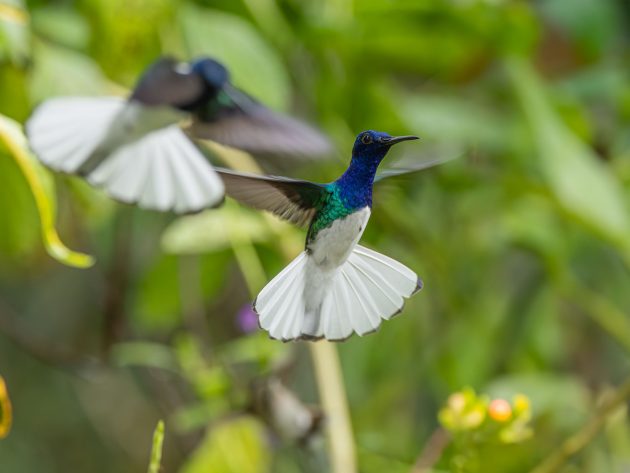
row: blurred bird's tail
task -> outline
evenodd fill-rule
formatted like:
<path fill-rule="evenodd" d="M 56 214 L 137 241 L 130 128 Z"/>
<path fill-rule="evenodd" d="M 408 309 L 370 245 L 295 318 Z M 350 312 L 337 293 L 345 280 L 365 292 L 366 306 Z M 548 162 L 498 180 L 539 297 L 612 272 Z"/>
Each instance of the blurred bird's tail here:
<path fill-rule="evenodd" d="M 400 312 L 406 299 L 422 288 L 422 282 L 413 271 L 393 259 L 361 246 L 356 246 L 345 263 L 331 272 L 325 272 L 313 262 L 307 252 L 303 252 L 294 260 L 263 289 L 254 303 L 254 310 L 258 313 L 260 326 L 269 332 L 272 338 L 286 341 L 298 339 L 314 339 L 325 338 L 329 340 L 340 341 L 349 337 L 354 331 L 361 336 L 375 331 L 383 320 L 389 319 Z"/>
<path fill-rule="evenodd" d="M 25 126 L 31 147 L 40 160 L 51 169 L 71 174 L 78 174 L 84 177 L 92 184 L 102 188 L 112 197 L 125 203 L 136 203 L 142 207 L 161 211 L 172 210 L 179 213 L 193 212 L 220 204 L 224 195 L 223 183 L 199 150 L 175 123 L 152 131 L 144 129 L 143 118 L 161 113 L 138 105 L 134 111 L 126 100 L 114 97 L 88 98 L 73 98 L 50 99 L 38 107 Z M 147 116 L 128 116 L 139 111 Z"/>

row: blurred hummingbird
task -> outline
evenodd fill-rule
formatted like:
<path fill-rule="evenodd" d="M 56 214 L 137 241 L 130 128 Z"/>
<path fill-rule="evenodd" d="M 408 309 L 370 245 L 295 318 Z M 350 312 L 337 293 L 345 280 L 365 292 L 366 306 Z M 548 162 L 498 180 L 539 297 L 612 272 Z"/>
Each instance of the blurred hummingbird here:
<path fill-rule="evenodd" d="M 419 139 L 415 136 L 396 136 L 369 130 L 359 134 L 353 146 L 351 162 L 344 174 L 331 184 L 320 184 L 281 177 L 251 175 L 223 169 L 217 170 L 225 185 L 227 194 L 242 203 L 257 209 L 269 211 L 295 224 L 308 227 L 305 250 L 263 288 L 253 304 L 254 311 L 258 314 L 260 326 L 269 332 L 272 338 L 286 341 L 300 339 L 312 339 L 344 340 L 355 332 L 362 335 L 375 331 L 384 319 L 389 319 L 401 311 L 405 300 L 422 288 L 422 281 L 413 271 L 397 261 L 358 244 L 371 213 L 373 184 L 384 178 L 421 170 L 444 161 L 443 159 L 421 163 L 413 168 L 389 170 L 377 175 L 378 166 L 393 145 L 405 141 Z"/>
<path fill-rule="evenodd" d="M 136 203 L 144 208 L 182 213 L 195 211 L 220 204 L 224 197 L 223 184 L 196 144 L 195 139 L 207 139 L 264 157 L 281 156 L 301 158 L 325 155 L 330 151 L 330 144 L 322 134 L 304 123 L 272 111 L 231 84 L 228 70 L 215 59 L 200 58 L 188 63 L 178 61 L 170 57 L 162 57 L 148 67 L 127 99 L 115 97 L 66 97 L 47 100 L 35 110 L 25 126 L 32 149 L 42 162 L 54 170 L 81 175 L 94 185 L 104 188 L 112 198 L 128 203 Z"/>

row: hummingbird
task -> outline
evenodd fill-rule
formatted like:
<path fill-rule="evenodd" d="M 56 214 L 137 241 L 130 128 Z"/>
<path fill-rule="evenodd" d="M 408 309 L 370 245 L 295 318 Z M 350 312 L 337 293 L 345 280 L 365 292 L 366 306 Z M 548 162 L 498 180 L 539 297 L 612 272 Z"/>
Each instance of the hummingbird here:
<path fill-rule="evenodd" d="M 423 284 L 415 272 L 396 260 L 358 244 L 370 217 L 372 206 L 373 184 L 385 178 L 427 168 L 444 160 L 424 162 L 412 168 L 388 170 L 377 175 L 377 168 L 393 145 L 418 138 L 414 136 L 392 136 L 386 133 L 369 130 L 359 134 L 354 143 L 350 164 L 346 171 L 334 182 L 323 184 L 281 177 L 246 174 L 224 169 L 216 169 L 224 182 L 227 195 L 244 204 L 260 210 L 266 210 L 297 225 L 308 227 L 304 251 L 266 285 L 254 301 L 253 308 L 259 318 L 259 325 L 268 332 L 271 338 L 285 341 L 326 339 L 341 342 L 353 334 L 364 335 L 375 331 L 383 320 L 387 320 L 402 311 L 405 300 L 420 290 Z"/>
<path fill-rule="evenodd" d="M 202 57 L 190 62 L 181 62 L 171 57 L 161 57 L 147 68 L 127 99 L 116 97 L 65 97 L 49 99 L 36 108 L 26 124 L 26 131 L 32 149 L 42 162 L 53 170 L 82 176 L 92 185 L 103 188 L 113 198 L 126 203 L 135 203 L 148 209 L 186 213 L 217 206 L 224 200 L 224 188 L 222 182 L 199 148 L 196 140 L 210 140 L 263 157 L 289 157 L 298 159 L 326 155 L 330 150 L 330 143 L 324 135 L 304 123 L 273 111 L 233 85 L 227 68 L 212 58 Z"/>

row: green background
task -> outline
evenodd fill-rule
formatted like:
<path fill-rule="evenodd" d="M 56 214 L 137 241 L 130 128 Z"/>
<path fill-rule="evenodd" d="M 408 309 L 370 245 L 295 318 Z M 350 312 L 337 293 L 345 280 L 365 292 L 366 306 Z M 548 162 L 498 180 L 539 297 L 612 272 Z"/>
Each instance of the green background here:
<path fill-rule="evenodd" d="M 400 145 L 387 164 L 460 156 L 458 160 L 416 175 L 388 181 L 376 191 L 371 221 L 362 242 L 405 263 L 423 277 L 425 289 L 410 300 L 402 315 L 372 334 L 339 345 L 361 472 L 408 472 L 438 425 L 437 412 L 450 393 L 468 386 L 488 395 L 507 397 L 521 391 L 532 401 L 534 436 L 513 446 L 487 441 L 449 444 L 433 471 L 527 472 L 588 420 L 601 399 L 628 376 L 630 344 L 630 4 L 623 0 L 553 0 L 533 2 L 502 0 L 279 0 L 122 0 L 0 1 L 0 113 L 22 123 L 37 104 L 51 96 L 121 94 L 161 52 L 189 58 L 205 53 L 227 63 L 235 83 L 271 107 L 305 117 L 331 135 L 339 154 L 332 161 L 307 168 L 287 167 L 290 175 L 320 181 L 334 180 L 346 166 L 355 134 L 365 129 L 418 134 L 422 141 Z M 98 264 L 87 270 L 65 267 L 45 254 L 32 194 L 10 154 L 0 145 L 0 374 L 5 378 L 14 407 L 14 431 L 0 443 L 0 472 L 146 472 L 153 428 L 160 417 L 167 422 L 163 471 L 230 473 L 327 471 L 325 448 L 317 438 L 309 448 L 274 437 L 261 415 L 243 414 L 251 400 L 249 383 L 264 376 L 279 376 L 306 403 L 317 403 L 317 389 L 306 345 L 269 341 L 264 333 L 242 334 L 235 316 L 259 288 L 300 251 L 304 234 L 231 204 L 220 210 L 182 219 L 115 204 L 77 179 L 54 175 L 58 230 L 67 246 L 95 255 Z M 602 432 L 558 471 L 599 473 L 630 469 L 630 428 L 623 408 L 610 418 Z"/>

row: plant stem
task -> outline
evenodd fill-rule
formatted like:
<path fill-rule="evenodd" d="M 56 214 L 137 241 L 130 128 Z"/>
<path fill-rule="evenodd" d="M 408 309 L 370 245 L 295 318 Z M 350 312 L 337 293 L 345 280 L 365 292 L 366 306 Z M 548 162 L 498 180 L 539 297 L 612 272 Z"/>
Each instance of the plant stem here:
<path fill-rule="evenodd" d="M 330 452 L 331 470 L 336 473 L 353 473 L 357 471 L 356 452 L 351 424 L 351 420 L 346 395 L 341 366 L 336 345 L 323 339 L 322 341 L 308 343 L 309 349 L 315 370 L 320 399 L 326 415 L 327 432 Z"/>
<path fill-rule="evenodd" d="M 547 456 L 540 464 L 533 469 L 530 473 L 553 473 L 558 471 L 571 457 L 575 455 L 592 441 L 605 424 L 608 418 L 624 407 L 624 405 L 630 398 L 630 377 L 607 398 L 597 410 L 594 416 L 579 430 L 563 442 L 560 447 Z"/>
<path fill-rule="evenodd" d="M 61 241 L 54 226 L 55 204 L 52 198 L 48 195 L 36 162 L 28 151 L 28 145 L 20 125 L 0 114 L 0 143 L 3 143 L 23 174 L 32 193 L 38 211 L 41 227 L 41 233 L 44 245 L 49 255 L 64 264 L 79 268 L 88 268 L 94 264 L 94 259 L 89 255 L 69 250 Z"/>

